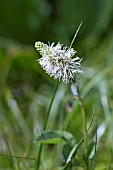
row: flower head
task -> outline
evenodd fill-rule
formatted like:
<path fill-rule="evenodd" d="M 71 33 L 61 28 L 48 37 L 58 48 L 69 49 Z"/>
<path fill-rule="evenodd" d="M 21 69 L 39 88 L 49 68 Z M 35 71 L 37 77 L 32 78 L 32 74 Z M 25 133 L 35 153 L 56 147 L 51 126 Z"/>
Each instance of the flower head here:
<path fill-rule="evenodd" d="M 55 46 L 53 42 L 51 45 L 44 44 L 43 42 L 38 41 L 38 42 L 35 43 L 35 47 L 38 52 L 42 55 L 42 58 L 41 58 L 37 60 L 46 72 L 47 73 L 51 76 L 49 77 L 54 77 L 54 79 L 58 79 L 64 81 L 66 83 L 68 83 L 70 81 L 75 81 L 75 73 L 79 73 L 83 71 L 80 70 L 81 63 L 80 65 L 81 60 L 80 58 L 76 56 L 77 57 L 73 58 L 76 52 L 73 48 L 63 47 L 63 45 L 59 43 L 56 45 Z"/>

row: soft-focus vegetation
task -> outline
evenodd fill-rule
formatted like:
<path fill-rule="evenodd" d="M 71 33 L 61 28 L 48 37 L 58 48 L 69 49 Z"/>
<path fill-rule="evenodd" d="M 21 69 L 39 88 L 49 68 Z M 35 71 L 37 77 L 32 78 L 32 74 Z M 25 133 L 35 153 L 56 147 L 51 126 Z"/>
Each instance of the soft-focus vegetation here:
<path fill-rule="evenodd" d="M 74 49 L 77 50 L 77 55 L 83 58 L 82 64 L 84 72 L 80 77 L 80 89 L 82 94 L 87 115 L 87 125 L 90 124 L 92 115 L 94 112 L 97 119 L 97 152 L 95 160 L 95 170 L 108 170 L 113 169 L 113 86 L 113 0 L 107 0 L 103 1 L 97 0 L 89 0 L 85 1 L 81 0 L 53 0 L 33 0 L 31 1 L 12 0 L 8 1 L 1 1 L 0 6 L 0 82 L 0 169 L 23 170 L 27 169 L 34 170 L 39 146 L 34 140 L 43 127 L 46 112 L 51 98 L 55 83 L 55 81 L 46 74 L 38 64 L 37 59 L 40 57 L 34 48 L 34 44 L 37 39 L 46 42 L 60 42 L 68 46 L 72 39 L 80 22 L 83 21 L 83 24 L 73 45 Z M 78 101 L 74 99 L 70 88 L 70 84 L 65 84 L 60 82 L 52 108 L 47 129 L 58 130 L 65 130 L 70 132 L 74 135 L 77 142 L 80 140 L 83 134 L 80 109 L 78 105 Z M 57 170 L 62 162 L 61 149 L 62 151 L 62 145 L 49 145 L 45 144 L 43 148 L 41 167 L 42 170 Z M 88 139 L 89 143 L 94 138 L 96 131 L 95 120 L 89 132 Z M 77 156 L 81 155 L 82 149 L 82 145 Z M 79 167 L 75 169 L 82 170 Z"/>

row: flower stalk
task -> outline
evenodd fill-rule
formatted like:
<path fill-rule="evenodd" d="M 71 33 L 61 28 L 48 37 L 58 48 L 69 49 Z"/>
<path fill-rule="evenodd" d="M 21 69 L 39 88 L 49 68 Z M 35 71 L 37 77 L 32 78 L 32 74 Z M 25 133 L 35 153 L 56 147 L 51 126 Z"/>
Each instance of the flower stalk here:
<path fill-rule="evenodd" d="M 81 111 L 82 117 L 83 127 L 84 135 L 84 139 L 85 153 L 84 154 L 85 156 L 86 170 L 88 170 L 88 160 L 87 156 L 88 146 L 87 131 L 86 117 L 86 115 L 85 111 L 82 96 L 81 98 L 80 93 L 79 86 L 77 86 L 77 90 L 79 103 Z"/>
<path fill-rule="evenodd" d="M 51 109 L 54 99 L 56 92 L 58 87 L 59 81 L 57 81 L 55 86 L 53 94 L 48 108 L 46 115 L 45 124 L 44 122 L 43 130 L 46 130 L 47 125 L 50 113 Z M 39 170 L 40 167 L 41 157 L 43 144 L 40 144 L 39 149 L 38 155 L 36 163 L 36 170 Z"/>

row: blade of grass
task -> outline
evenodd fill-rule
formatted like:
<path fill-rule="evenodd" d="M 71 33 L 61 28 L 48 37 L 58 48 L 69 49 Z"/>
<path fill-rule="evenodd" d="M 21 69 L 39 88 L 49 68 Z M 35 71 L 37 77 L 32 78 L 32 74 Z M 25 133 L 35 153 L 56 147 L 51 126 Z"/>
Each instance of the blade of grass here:
<path fill-rule="evenodd" d="M 96 151 L 97 143 L 97 119 L 95 117 L 95 121 L 96 125 L 95 124 L 96 128 L 95 141 L 95 152 L 94 157 L 92 163 L 92 170 L 96 169 L 95 168 L 96 156 L 97 149 Z"/>
<path fill-rule="evenodd" d="M 18 170 L 21 170 L 19 160 L 17 156 L 16 155 L 17 162 L 17 164 Z M 16 154 L 15 150 L 14 149 L 15 156 Z"/>
<path fill-rule="evenodd" d="M 101 71 L 97 74 L 96 73 L 96 77 L 95 75 L 91 80 L 85 87 L 82 92 L 83 96 L 84 99 L 85 97 L 92 88 L 96 86 L 95 85 L 99 82 L 100 82 L 101 79 L 112 70 L 112 67 L 107 67 L 107 68 Z"/>
<path fill-rule="evenodd" d="M 93 123 L 94 119 L 94 112 L 93 112 L 90 124 L 87 130 L 87 134 L 88 133 Z M 84 140 L 85 135 L 84 135 L 79 142 L 79 143 L 76 150 L 78 150 L 79 146 L 81 145 Z"/>
<path fill-rule="evenodd" d="M 25 162 L 23 162 L 24 170 L 25 170 L 29 169 L 27 168 Z"/>
<path fill-rule="evenodd" d="M 11 161 L 12 167 L 14 170 L 15 170 L 14 162 L 12 157 L 11 154 L 10 146 L 9 145 L 6 134 L 3 128 L 2 129 L 4 138 L 6 142 L 7 147 L 9 152 L 9 157 Z"/>
<path fill-rule="evenodd" d="M 11 156 L 13 158 L 24 159 L 31 160 L 35 161 L 35 158 L 31 157 L 32 158 L 28 157 L 24 157 L 20 156 L 10 155 L 0 154 L 0 156 L 6 157 L 10 157 Z"/>
<path fill-rule="evenodd" d="M 74 36 L 70 45 L 70 49 L 71 48 L 75 40 L 75 38 L 76 38 L 81 26 L 83 22 L 82 20 Z"/>
<path fill-rule="evenodd" d="M 110 145 L 111 145 L 110 143 L 107 150 L 106 163 L 106 170 L 109 170 L 110 168 L 110 160 L 109 162 L 110 158 L 109 160 L 110 149 Z"/>
<path fill-rule="evenodd" d="M 25 135 L 27 139 L 28 138 L 28 134 L 30 134 L 31 136 L 31 132 L 30 128 L 29 128 L 27 123 L 23 115 L 23 113 L 22 113 L 20 108 L 17 102 L 14 98 L 12 94 L 10 89 L 8 88 L 6 88 L 4 92 L 4 95 L 9 108 L 14 116 L 14 117 L 18 124 L 21 129 L 22 133 L 23 131 L 24 137 Z"/>

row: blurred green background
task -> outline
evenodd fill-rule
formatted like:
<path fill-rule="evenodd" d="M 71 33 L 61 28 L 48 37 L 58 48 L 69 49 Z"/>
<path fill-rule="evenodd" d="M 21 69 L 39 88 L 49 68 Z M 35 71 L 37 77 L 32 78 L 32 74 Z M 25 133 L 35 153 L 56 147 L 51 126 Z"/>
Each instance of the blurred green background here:
<path fill-rule="evenodd" d="M 18 169 L 34 169 L 35 159 L 38 152 L 38 144 L 34 143 L 35 136 L 42 128 L 45 119 L 45 115 L 54 87 L 55 81 L 44 72 L 36 60 L 40 57 L 33 46 L 36 41 L 42 41 L 46 43 L 50 42 L 60 42 L 68 47 L 81 21 L 84 22 L 72 47 L 77 51 L 77 55 L 83 58 L 82 63 L 84 72 L 79 78 L 81 93 L 84 99 L 84 102 L 87 115 L 87 122 L 89 125 L 93 111 L 93 109 L 97 118 L 98 126 L 101 130 L 97 129 L 100 136 L 98 143 L 98 149 L 96 163 L 96 170 L 106 169 L 108 164 L 111 169 L 113 169 L 113 133 L 112 128 L 113 114 L 113 0 L 62 0 L 12 0 L 8 1 L 1 1 L 0 4 L 0 170 L 7 169 Z M 48 125 L 48 129 L 64 129 L 73 133 L 77 141 L 82 137 L 82 130 L 81 123 L 82 123 L 80 110 L 78 106 L 78 102 L 74 100 L 70 88 L 70 84 L 65 84 L 61 82 L 58 89 L 52 109 Z M 57 170 L 62 158 L 59 156 L 61 148 L 44 146 L 43 159 L 42 169 L 51 169 Z M 88 139 L 91 140 L 95 133 L 95 126 L 93 126 Z M 14 156 L 28 157 L 34 159 L 14 158 L 6 156 L 11 154 Z"/>

